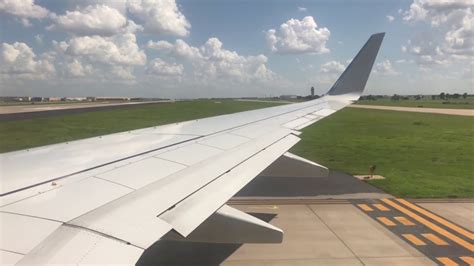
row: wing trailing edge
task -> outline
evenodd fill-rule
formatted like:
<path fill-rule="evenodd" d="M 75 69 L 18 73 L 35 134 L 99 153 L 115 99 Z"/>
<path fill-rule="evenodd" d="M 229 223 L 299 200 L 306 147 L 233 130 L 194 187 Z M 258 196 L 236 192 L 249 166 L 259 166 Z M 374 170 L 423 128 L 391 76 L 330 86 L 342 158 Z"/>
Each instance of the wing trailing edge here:
<path fill-rule="evenodd" d="M 162 238 L 166 240 L 175 240 L 195 242 L 216 243 L 275 243 L 281 243 L 283 238 L 283 231 L 278 228 L 251 215 L 233 208 L 227 205 L 224 205 L 217 211 L 207 219 L 189 235 L 185 237 L 173 230 Z"/>

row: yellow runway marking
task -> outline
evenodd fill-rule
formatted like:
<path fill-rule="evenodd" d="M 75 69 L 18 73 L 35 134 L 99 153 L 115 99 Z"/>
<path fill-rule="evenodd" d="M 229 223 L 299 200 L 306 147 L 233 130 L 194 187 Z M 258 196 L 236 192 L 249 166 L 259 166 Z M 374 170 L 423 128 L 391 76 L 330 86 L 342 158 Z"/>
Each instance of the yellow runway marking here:
<path fill-rule="evenodd" d="M 437 257 L 436 259 L 442 263 L 444 264 L 442 265 L 449 266 L 457 266 L 458 264 L 452 260 L 446 257 Z"/>
<path fill-rule="evenodd" d="M 449 244 L 437 236 L 433 234 L 427 233 L 428 234 L 423 234 L 421 235 L 435 244 L 437 245 L 444 246 L 449 245 Z"/>
<path fill-rule="evenodd" d="M 459 258 L 464 261 L 471 266 L 473 266 L 474 264 L 474 258 L 472 257 L 466 256 L 461 257 Z"/>
<path fill-rule="evenodd" d="M 416 211 L 426 216 L 443 225 L 457 232 L 462 235 L 467 237 L 472 240 L 474 240 L 474 234 L 465 230 L 454 224 L 438 216 L 419 207 L 403 199 L 397 199 L 399 202 Z"/>
<path fill-rule="evenodd" d="M 472 252 L 474 251 L 474 245 L 471 244 L 455 235 L 436 225 L 429 221 L 424 218 L 421 217 L 409 210 L 403 207 L 388 199 L 382 199 L 383 202 L 396 209 L 415 220 L 431 229 L 432 230 L 440 234 L 462 246 Z"/>
<path fill-rule="evenodd" d="M 389 209 L 382 204 L 373 204 L 373 206 L 381 211 L 390 211 L 390 209 Z"/>
<path fill-rule="evenodd" d="M 412 226 L 416 225 L 405 217 L 401 216 L 397 216 L 399 217 L 394 217 L 395 219 L 401 223 L 406 226 Z"/>
<path fill-rule="evenodd" d="M 396 226 L 396 224 L 389 219 L 385 217 L 377 217 L 378 220 L 383 223 L 387 226 Z"/>
<path fill-rule="evenodd" d="M 358 204 L 357 206 L 363 210 L 367 212 L 373 211 L 373 209 L 366 204 Z"/>
<path fill-rule="evenodd" d="M 414 235 L 412 234 L 402 234 L 402 236 L 411 242 L 415 245 L 419 246 L 423 246 L 427 244 L 420 239 Z"/>

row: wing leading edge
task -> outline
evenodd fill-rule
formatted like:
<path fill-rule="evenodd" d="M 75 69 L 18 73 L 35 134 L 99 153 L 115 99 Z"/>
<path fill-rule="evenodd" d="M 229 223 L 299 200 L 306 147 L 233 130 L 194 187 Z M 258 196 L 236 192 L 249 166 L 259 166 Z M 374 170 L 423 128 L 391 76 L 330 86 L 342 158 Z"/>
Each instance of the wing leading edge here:
<path fill-rule="evenodd" d="M 163 236 L 178 240 L 232 243 L 253 242 L 281 242 L 283 231 L 271 225 L 225 205 L 229 199 L 263 170 L 287 152 L 299 139 L 300 130 L 343 108 L 359 98 L 364 89 L 385 33 L 379 33 L 371 36 L 351 63 L 324 97 L 311 101 L 144 129 L 70 143 L 54 145 L 0 155 L 0 162 L 16 161 L 15 170 L 9 173 L 9 167 L 0 167 L 2 184 L 7 184 L 11 190 L 2 191 L 0 206 L 1 231 L 9 233 L 0 237 L 0 264 L 46 264 L 133 263 L 145 249 Z M 79 160 L 84 152 L 81 148 L 101 145 L 108 148 L 115 139 L 120 139 L 120 144 L 112 156 L 101 156 L 98 165 L 92 154 L 85 160 Z M 37 156 L 45 153 L 54 154 L 62 161 L 59 174 L 55 171 L 54 155 L 43 158 Z M 13 180 L 21 172 L 22 177 L 31 176 L 31 184 L 23 177 L 20 184 Z M 28 168 L 28 160 L 34 160 L 35 169 Z M 158 141 L 145 143 L 157 137 Z M 139 149 L 134 144 L 138 140 L 140 144 Z"/>

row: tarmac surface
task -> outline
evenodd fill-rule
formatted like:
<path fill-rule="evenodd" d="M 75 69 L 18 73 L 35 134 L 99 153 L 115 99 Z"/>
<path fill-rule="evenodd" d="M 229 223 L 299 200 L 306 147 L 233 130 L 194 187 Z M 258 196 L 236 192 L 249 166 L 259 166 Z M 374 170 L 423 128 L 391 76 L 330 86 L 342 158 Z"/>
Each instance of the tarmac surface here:
<path fill-rule="evenodd" d="M 71 114 L 104 110 L 122 109 L 140 107 L 144 105 L 171 102 L 168 100 L 164 100 L 162 101 L 138 102 L 101 102 L 79 103 L 38 104 L 29 104 L 9 106 L 9 105 L 0 106 L 0 121 L 11 121 L 23 119 L 28 119 L 46 117 L 57 116 L 67 114 Z"/>
<path fill-rule="evenodd" d="M 330 172 L 329 177 L 286 177 L 258 176 L 227 203 L 233 207 L 251 214 L 284 230 L 284 238 L 282 244 L 216 244 L 162 240 L 157 242 L 146 251 L 136 265 L 388 265 L 473 265 L 473 252 L 452 240 L 458 238 L 470 244 L 472 240 L 439 222 L 439 218 L 472 234 L 474 223 L 474 201 L 439 201 L 415 204 L 438 218 L 438 222 L 408 207 L 384 192 L 347 174 L 339 172 Z M 411 210 L 412 217 L 390 205 L 388 201 Z M 423 219 L 437 226 L 434 230 L 422 223 Z M 423 242 L 423 245 L 415 245 L 416 239 Z M 405 225 L 406 220 L 414 225 Z M 368 209 L 360 207 L 365 204 Z M 441 242 L 435 243 L 440 238 Z"/>
<path fill-rule="evenodd" d="M 439 114 L 455 115 L 466 116 L 474 116 L 474 109 L 460 109 L 438 108 L 433 108 L 407 107 L 389 106 L 367 105 L 360 105 L 354 104 L 347 107 L 356 108 L 370 109 L 389 110 L 397 111 L 412 112 L 428 113 Z"/>

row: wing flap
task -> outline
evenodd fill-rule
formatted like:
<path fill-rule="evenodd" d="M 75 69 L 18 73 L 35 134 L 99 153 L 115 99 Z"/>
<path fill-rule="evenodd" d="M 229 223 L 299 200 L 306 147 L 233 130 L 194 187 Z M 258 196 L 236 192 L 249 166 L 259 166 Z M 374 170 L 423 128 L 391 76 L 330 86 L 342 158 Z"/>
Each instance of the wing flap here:
<path fill-rule="evenodd" d="M 162 219 L 172 225 L 175 230 L 185 237 L 188 235 L 213 213 L 257 175 L 301 139 L 291 134 L 282 138 L 261 150 L 250 158 L 228 171 L 217 179 L 193 194 L 178 204 L 172 209 L 159 216 Z"/>
<path fill-rule="evenodd" d="M 283 231 L 280 229 L 251 215 L 233 208 L 227 205 L 224 205 L 207 219 L 197 228 L 185 238 L 174 231 L 172 231 L 162 239 L 211 243 L 282 243 Z"/>

